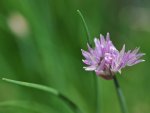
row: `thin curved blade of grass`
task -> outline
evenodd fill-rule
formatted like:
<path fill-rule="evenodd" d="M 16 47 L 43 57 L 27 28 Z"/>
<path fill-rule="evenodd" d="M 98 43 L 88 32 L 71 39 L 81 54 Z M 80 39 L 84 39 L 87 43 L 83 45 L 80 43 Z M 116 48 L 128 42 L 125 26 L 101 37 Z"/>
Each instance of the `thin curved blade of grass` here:
<path fill-rule="evenodd" d="M 77 10 L 77 12 L 81 18 L 85 29 L 87 34 L 87 40 L 88 44 L 92 47 L 92 45 L 91 40 L 90 42 L 91 37 L 88 27 L 84 18 L 80 10 Z M 96 113 L 99 113 L 100 112 L 99 108 L 98 95 L 98 83 L 97 78 L 94 73 L 92 73 L 93 75 L 94 80 L 95 84 L 95 92 L 96 96 L 95 94 L 96 106 Z"/>
<path fill-rule="evenodd" d="M 50 88 L 50 87 L 38 84 L 25 82 L 13 80 L 11 79 L 3 78 L 1 79 L 7 82 L 12 83 L 14 84 L 23 86 L 33 88 L 44 91 L 48 92 L 54 95 L 55 96 L 56 96 L 61 99 L 65 102 L 67 102 L 65 103 L 71 107 L 73 111 L 77 112 L 81 112 L 80 111 L 76 104 L 69 99 L 58 91 L 53 88 Z"/>
<path fill-rule="evenodd" d="M 81 18 L 84 25 L 85 30 L 87 35 L 87 40 L 90 45 L 91 45 L 90 38 L 91 40 L 91 37 L 88 27 L 84 18 L 80 10 L 77 10 L 77 12 Z"/>
<path fill-rule="evenodd" d="M 56 113 L 58 112 L 53 109 L 47 106 L 40 104 L 37 103 L 32 101 L 33 102 L 29 101 L 17 100 L 18 101 L 14 100 L 16 101 L 6 101 L 0 102 L 0 107 L 7 107 L 20 108 L 29 110 L 33 112 L 41 113 L 45 113 L 50 112 Z"/>
<path fill-rule="evenodd" d="M 3 81 L 4 79 L 4 81 L 12 83 L 23 86 L 30 87 L 41 90 L 48 92 L 49 92 L 54 95 L 58 96 L 59 94 L 60 93 L 56 90 L 52 88 L 46 86 L 33 83 L 24 82 L 20 81 L 12 80 L 13 79 L 2 78 Z"/>

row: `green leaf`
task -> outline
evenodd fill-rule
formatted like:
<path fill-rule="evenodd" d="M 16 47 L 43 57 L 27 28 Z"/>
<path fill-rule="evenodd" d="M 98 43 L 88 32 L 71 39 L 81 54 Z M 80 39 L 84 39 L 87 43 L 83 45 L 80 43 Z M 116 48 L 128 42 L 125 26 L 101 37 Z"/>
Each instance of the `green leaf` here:
<path fill-rule="evenodd" d="M 1 79 L 7 82 L 13 83 L 19 85 L 33 88 L 37 89 L 48 92 L 54 95 L 58 96 L 59 94 L 60 93 L 56 90 L 52 88 L 46 86 L 33 83 L 24 82 L 20 81 L 13 80 L 5 78 L 3 78 Z"/>
<path fill-rule="evenodd" d="M 65 96 L 56 90 L 52 88 L 46 86 L 33 83 L 24 82 L 20 81 L 13 80 L 11 79 L 3 78 L 1 79 L 7 82 L 19 85 L 33 88 L 48 92 L 54 95 L 55 96 L 59 97 L 61 99 L 65 102 L 70 106 L 71 109 L 72 107 L 73 111 L 76 111 L 74 112 L 79 111 L 80 111 L 78 107 L 77 107 L 75 103 L 74 103 L 69 99 Z"/>
<path fill-rule="evenodd" d="M 100 112 L 99 108 L 98 95 L 98 81 L 96 75 L 95 77 L 95 73 L 91 73 L 93 74 L 94 83 L 95 91 L 95 99 L 96 109 L 96 113 L 99 113 Z M 85 29 L 87 34 L 87 41 L 90 46 L 92 46 L 92 44 L 90 40 L 91 38 L 89 30 L 85 20 L 80 10 L 77 10 L 78 13 L 81 18 Z"/>
<path fill-rule="evenodd" d="M 90 45 L 91 45 L 90 38 L 91 37 L 90 34 L 88 27 L 84 18 L 80 10 L 77 10 L 77 12 L 81 18 L 84 25 L 85 31 L 86 29 L 87 36 L 87 40 Z"/>
<path fill-rule="evenodd" d="M 32 101 L 16 100 L 15 101 L 14 100 L 10 101 L 6 101 L 0 102 L 0 106 L 2 110 L 2 108 L 5 109 L 6 112 L 8 110 L 6 109 L 11 107 L 15 109 L 16 108 L 20 108 L 24 110 L 28 110 L 33 112 L 36 113 L 46 113 L 50 112 L 57 113 L 57 111 L 53 109 L 52 108 L 45 105 L 40 104 Z M 7 108 L 5 108 L 6 106 Z"/>

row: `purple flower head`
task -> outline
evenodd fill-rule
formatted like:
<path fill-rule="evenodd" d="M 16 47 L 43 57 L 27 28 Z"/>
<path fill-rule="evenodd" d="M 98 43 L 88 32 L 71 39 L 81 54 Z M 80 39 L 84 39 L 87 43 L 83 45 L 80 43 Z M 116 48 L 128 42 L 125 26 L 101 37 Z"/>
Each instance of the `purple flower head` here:
<path fill-rule="evenodd" d="M 142 53 L 138 53 L 139 49 L 139 48 L 134 49 L 133 51 L 129 50 L 130 51 L 125 52 L 125 46 L 124 44 L 120 52 L 117 50 L 110 39 L 109 33 L 107 33 L 106 38 L 106 40 L 103 35 L 100 35 L 100 39 L 95 38 L 94 40 L 95 44 L 95 49 L 91 48 L 89 44 L 87 44 L 88 48 L 88 51 L 82 50 L 81 48 L 82 53 L 85 58 L 86 59 L 82 61 L 88 66 L 86 67 L 84 67 L 86 71 L 95 71 L 97 75 L 98 75 L 104 78 L 104 79 L 108 79 L 108 80 L 113 78 L 114 74 L 118 72 L 121 73 L 121 69 L 127 66 L 131 66 L 144 61 L 145 60 L 139 59 L 144 55 L 146 54 Z"/>

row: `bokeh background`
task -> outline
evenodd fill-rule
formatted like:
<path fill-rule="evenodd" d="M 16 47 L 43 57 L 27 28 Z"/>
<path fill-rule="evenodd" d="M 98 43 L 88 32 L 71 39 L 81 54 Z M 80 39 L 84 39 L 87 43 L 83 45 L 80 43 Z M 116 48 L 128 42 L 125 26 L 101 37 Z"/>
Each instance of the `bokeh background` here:
<path fill-rule="evenodd" d="M 110 32 L 111 38 L 119 50 L 125 42 L 127 49 L 133 49 L 136 47 L 141 47 L 140 51 L 147 54 L 143 58 L 147 61 L 130 68 L 127 68 L 122 71 L 122 75 L 117 75 L 125 96 L 130 113 L 150 113 L 150 75 L 149 77 L 150 69 L 149 70 L 150 64 L 149 60 L 150 54 L 150 4 L 149 0 L 72 0 L 0 0 L 0 77 L 2 77 L 23 81 L 36 83 L 46 85 L 55 88 L 66 96 L 79 106 L 83 113 L 96 113 L 96 100 L 98 103 L 99 113 L 120 113 L 120 107 L 118 103 L 118 100 L 114 86 L 113 81 L 107 81 L 97 77 L 98 87 L 98 97 L 96 97 L 96 93 L 95 80 L 93 76 L 90 72 L 85 72 L 82 67 L 85 65 L 81 62 L 82 57 L 80 49 L 86 49 L 86 34 L 81 19 L 75 10 L 80 9 L 84 16 L 90 30 L 92 38 L 98 37 L 101 32 L 104 36 L 108 32 Z M 63 101 L 56 97 L 45 92 L 8 83 L 1 80 L 0 83 L 0 113 L 74 113 Z"/>

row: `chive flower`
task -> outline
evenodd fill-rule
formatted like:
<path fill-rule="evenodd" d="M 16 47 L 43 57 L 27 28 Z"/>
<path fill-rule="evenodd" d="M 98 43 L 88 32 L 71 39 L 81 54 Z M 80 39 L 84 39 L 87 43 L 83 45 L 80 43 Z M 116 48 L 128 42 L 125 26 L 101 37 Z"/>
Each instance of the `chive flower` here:
<path fill-rule="evenodd" d="M 81 48 L 82 54 L 85 58 L 83 61 L 87 66 L 83 68 L 87 71 L 95 71 L 96 75 L 103 77 L 103 78 L 108 80 L 112 79 L 116 72 L 117 74 L 117 72 L 121 73 L 121 69 L 126 67 L 127 66 L 132 66 L 141 62 L 146 61 L 142 59 L 139 59 L 144 55 L 146 54 L 142 53 L 138 53 L 139 49 L 140 48 L 135 48 L 134 50 L 130 50 L 126 52 L 125 51 L 125 46 L 124 44 L 121 50 L 122 51 L 118 51 L 110 39 L 110 37 L 109 33 L 107 33 L 106 38 L 106 40 L 103 35 L 100 35 L 100 39 L 94 38 L 95 48 L 93 48 L 88 44 L 87 43 L 88 50 L 86 51 L 82 49 Z"/>

